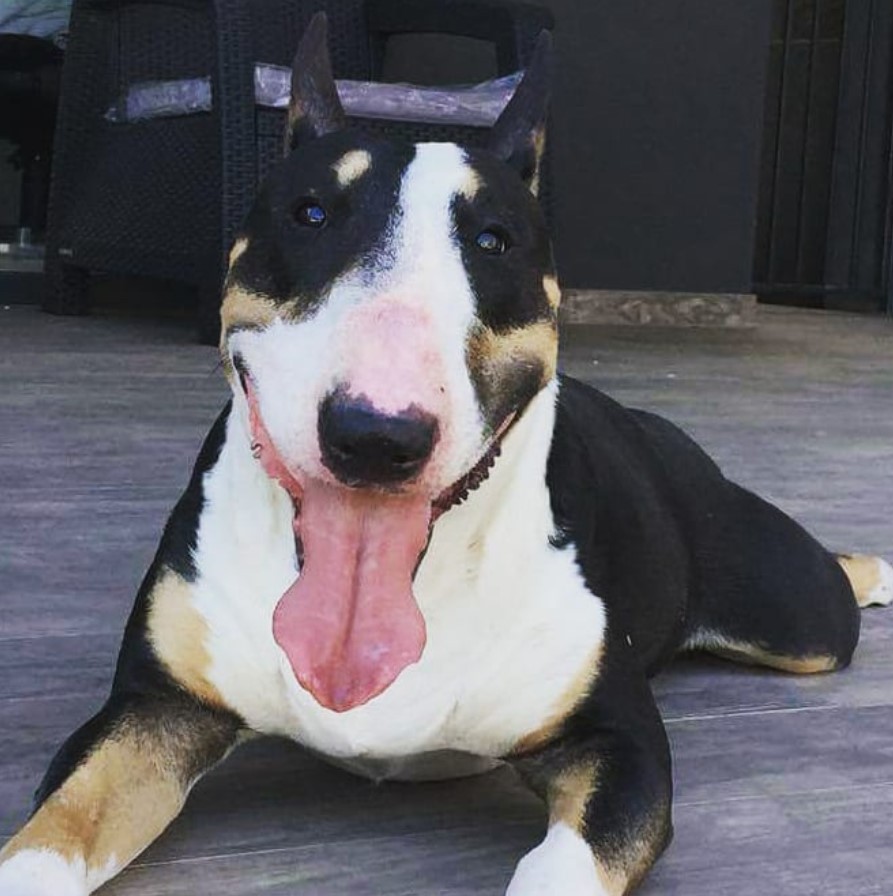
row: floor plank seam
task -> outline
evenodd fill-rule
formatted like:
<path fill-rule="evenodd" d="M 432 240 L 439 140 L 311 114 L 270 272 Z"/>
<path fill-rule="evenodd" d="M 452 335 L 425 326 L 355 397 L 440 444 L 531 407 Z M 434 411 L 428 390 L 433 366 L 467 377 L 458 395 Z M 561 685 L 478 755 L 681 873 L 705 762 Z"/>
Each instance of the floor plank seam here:
<path fill-rule="evenodd" d="M 721 797 L 716 797 L 709 800 L 674 800 L 674 809 L 687 808 L 707 807 L 728 803 L 741 803 L 804 797 L 811 797 L 841 793 L 855 793 L 868 790 L 875 790 L 893 788 L 893 780 L 861 784 L 842 785 L 834 787 L 824 787 L 802 790 L 783 790 L 756 794 Z"/>
<path fill-rule="evenodd" d="M 331 845 L 331 841 L 304 841 L 291 846 L 271 847 L 255 850 L 246 849 L 218 854 L 209 854 L 197 856 L 183 856 L 166 860 L 148 861 L 137 860 L 127 867 L 132 868 L 150 868 L 187 865 L 239 858 L 259 857 L 304 852 Z M 425 838 L 436 833 L 437 835 L 462 832 L 473 834 L 481 833 L 483 839 L 487 833 L 492 833 L 492 827 L 484 825 L 467 825 L 445 826 L 439 825 L 435 828 L 417 833 L 403 832 L 380 836 L 360 837 L 339 836 L 339 845 L 368 845 L 398 839 L 402 842 Z M 501 822 L 500 831 L 530 827 L 529 821 Z"/>
<path fill-rule="evenodd" d="M 663 717 L 666 725 L 680 725 L 695 722 L 710 721 L 765 716 L 818 712 L 826 710 L 852 709 L 856 710 L 876 708 L 891 705 L 887 703 L 869 704 L 861 704 L 857 706 L 848 706 L 837 703 L 827 703 L 829 704 L 788 707 L 770 707 L 759 709 L 731 710 L 727 712 L 721 712 L 673 717 L 671 716 Z"/>

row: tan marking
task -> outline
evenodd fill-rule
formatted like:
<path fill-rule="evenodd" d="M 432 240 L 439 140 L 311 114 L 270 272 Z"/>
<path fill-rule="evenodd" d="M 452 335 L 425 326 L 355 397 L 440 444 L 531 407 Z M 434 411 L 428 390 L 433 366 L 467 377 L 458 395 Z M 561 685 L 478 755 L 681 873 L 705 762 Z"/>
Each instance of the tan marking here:
<path fill-rule="evenodd" d="M 647 823 L 643 832 L 633 840 L 625 844 L 620 855 L 607 859 L 596 859 L 597 872 L 602 885 L 611 896 L 623 896 L 634 891 L 644 879 L 662 853 L 668 842 L 666 823 L 662 820 L 659 812 L 655 812 Z"/>
<path fill-rule="evenodd" d="M 469 342 L 469 354 L 473 362 L 481 369 L 484 376 L 497 376 L 499 371 L 518 363 L 534 361 L 541 363 L 543 369 L 542 384 L 546 383 L 554 376 L 557 366 L 557 354 L 558 340 L 557 327 L 553 321 L 538 321 L 531 324 L 505 332 L 497 333 L 486 327 L 480 327 L 471 336 Z"/>
<path fill-rule="evenodd" d="M 272 298 L 252 291 L 236 283 L 228 283 L 225 287 L 221 309 L 222 337 L 224 341 L 228 330 L 238 327 L 266 328 L 278 317 L 278 307 Z"/>
<path fill-rule="evenodd" d="M 628 885 L 631 878 L 629 874 L 613 869 L 604 863 L 596 859 L 596 869 L 599 880 L 604 891 L 611 896 L 623 896 L 631 889 Z"/>
<path fill-rule="evenodd" d="M 644 879 L 670 841 L 670 810 L 668 804 L 660 803 L 654 806 L 637 833 L 617 848 L 612 854 L 596 858 L 597 871 L 601 884 L 611 896 L 623 896 L 634 891 Z"/>
<path fill-rule="evenodd" d="M 157 580 L 149 596 L 150 606 L 147 623 L 149 639 L 159 658 L 173 678 L 186 689 L 205 703 L 218 707 L 224 707 L 225 703 L 218 690 L 206 677 L 212 661 L 207 648 L 208 627 L 205 620 L 192 604 L 189 582 L 168 569 Z"/>
<path fill-rule="evenodd" d="M 809 656 L 797 658 L 774 654 L 764 651 L 755 651 L 754 656 L 760 663 L 789 673 L 802 675 L 817 674 L 834 671 L 839 668 L 839 662 L 836 658 L 828 656 Z"/>
<path fill-rule="evenodd" d="M 0 860 L 4 860 L 25 849 L 47 849 L 57 853 L 68 862 L 85 861 L 88 875 L 95 875 L 102 880 L 116 873 L 133 859 L 164 830 L 181 809 L 185 800 L 186 789 L 175 773 L 176 766 L 154 739 L 140 738 L 132 731 L 125 730 L 106 741 L 83 762 L 0 853 Z"/>
<path fill-rule="evenodd" d="M 474 199 L 482 186 L 482 182 L 479 175 L 473 168 L 466 166 L 464 170 L 464 176 L 458 191 L 464 198 L 470 201 Z"/>
<path fill-rule="evenodd" d="M 549 303 L 550 307 L 553 311 L 557 312 L 561 302 L 561 290 L 557 278 L 551 275 L 546 275 L 543 279 L 543 287 Z"/>
<path fill-rule="evenodd" d="M 583 834 L 587 807 L 596 787 L 596 766 L 590 762 L 561 772 L 550 784 L 547 793 L 550 825 L 560 822 L 564 823 L 578 834 Z"/>
<path fill-rule="evenodd" d="M 546 149 L 546 128 L 543 126 L 534 133 L 535 168 L 533 176 L 531 180 L 530 190 L 535 196 L 539 195 L 541 184 L 541 180 L 542 164 Z"/>
<path fill-rule="evenodd" d="M 335 162 L 332 167 L 336 175 L 338 184 L 342 189 L 346 188 L 363 176 L 371 168 L 372 160 L 370 153 L 364 150 L 351 150 Z"/>
<path fill-rule="evenodd" d="M 552 321 L 540 321 L 530 325 L 493 336 L 490 344 L 491 356 L 501 362 L 532 357 L 542 360 L 544 365 L 545 381 L 550 380 L 556 372 L 558 337 L 557 328 Z"/>
<path fill-rule="evenodd" d="M 236 240 L 229 253 L 229 266 L 232 267 L 248 247 L 248 241 L 246 237 L 241 237 Z"/>
<path fill-rule="evenodd" d="M 837 559 L 848 579 L 859 607 L 864 608 L 878 602 L 878 593 L 880 588 L 884 583 L 884 573 L 886 562 L 875 556 L 857 554 L 853 555 L 842 554 L 838 555 Z"/>
<path fill-rule="evenodd" d="M 564 721 L 579 705 L 589 692 L 598 673 L 604 647 L 600 643 L 591 656 L 579 671 L 546 720 L 542 725 L 519 740 L 511 751 L 512 755 L 518 756 L 533 752 L 543 748 L 557 736 Z"/>
<path fill-rule="evenodd" d="M 808 655 L 797 657 L 778 654 L 757 645 L 711 635 L 691 645 L 697 648 L 702 648 L 715 655 L 741 663 L 765 666 L 792 674 L 815 674 L 838 670 L 840 663 L 835 657 L 824 655 Z"/>
<path fill-rule="evenodd" d="M 622 845 L 617 853 L 609 856 L 594 855 L 599 880 L 606 892 L 613 896 L 623 896 L 633 890 L 644 878 L 659 856 L 666 844 L 666 820 L 670 816 L 657 808 L 635 837 Z M 588 808 L 598 788 L 598 762 L 589 762 L 574 767 L 560 773 L 549 786 L 547 793 L 550 826 L 560 821 L 585 838 L 585 819 Z"/>

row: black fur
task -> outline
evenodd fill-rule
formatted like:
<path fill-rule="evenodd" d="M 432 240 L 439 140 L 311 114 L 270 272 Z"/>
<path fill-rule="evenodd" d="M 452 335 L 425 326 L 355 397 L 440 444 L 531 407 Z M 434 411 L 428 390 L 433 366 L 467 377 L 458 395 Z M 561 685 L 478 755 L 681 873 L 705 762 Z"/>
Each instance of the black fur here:
<path fill-rule="evenodd" d="M 547 474 L 554 512 L 566 540 L 575 544 L 588 587 L 605 600 L 613 629 L 630 637 L 646 673 L 653 674 L 697 633 L 705 628 L 785 656 L 829 656 L 846 666 L 858 639 L 860 616 L 847 580 L 834 557 L 783 512 L 726 479 L 713 461 L 683 431 L 656 415 L 626 408 L 584 384 L 564 376 L 561 383 L 557 422 Z"/>
<path fill-rule="evenodd" d="M 397 213 L 397 200 L 402 177 L 416 150 L 411 144 L 383 142 L 351 131 L 343 131 L 312 141 L 274 167 L 261 189 L 241 232 L 248 246 L 229 271 L 227 289 L 237 285 L 282 304 L 291 303 L 291 314 L 300 318 L 313 312 L 326 298 L 329 287 L 338 276 L 354 268 L 366 266 L 388 267 L 385 246 L 388 231 Z M 366 150 L 373 160 L 369 171 L 345 189 L 339 186 L 333 163 L 351 150 Z M 320 228 L 306 227 L 294 215 L 307 200 L 317 201 L 327 212 L 326 224 Z"/>
<path fill-rule="evenodd" d="M 574 546 L 589 589 L 604 601 L 607 617 L 606 637 L 593 685 L 580 704 L 563 721 L 550 742 L 513 760 L 517 768 L 535 789 L 547 796 L 563 772 L 595 763 L 595 784 L 584 815 L 582 833 L 607 868 L 620 868 L 633 886 L 671 840 L 671 766 L 667 737 L 646 679 L 704 629 L 782 657 L 821 656 L 841 667 L 849 662 L 859 636 L 859 612 L 849 585 L 834 557 L 782 512 L 728 480 L 698 446 L 676 427 L 654 414 L 626 408 L 585 385 L 567 377 L 562 378 L 547 478 L 554 514 L 562 530 L 554 548 Z"/>
<path fill-rule="evenodd" d="M 202 482 L 205 473 L 215 465 L 225 440 L 226 426 L 231 410 L 231 402 L 228 402 L 204 440 L 186 489 L 173 510 L 164 529 L 153 566 L 161 562 L 188 581 L 194 581 L 196 574 L 193 556 L 199 519 L 204 505 Z"/>
<path fill-rule="evenodd" d="M 555 311 L 550 307 L 543 285 L 543 277 L 555 275 L 550 239 L 542 211 L 534 196 L 519 183 L 515 174 L 483 152 L 470 150 L 468 154 L 469 165 L 479 174 L 481 186 L 472 201 L 458 194 L 453 204 L 456 237 L 475 297 L 477 314 L 482 323 L 498 333 L 538 321 L 554 319 Z M 478 234 L 490 228 L 505 235 L 508 247 L 503 255 L 491 255 L 483 252 L 475 241 Z"/>

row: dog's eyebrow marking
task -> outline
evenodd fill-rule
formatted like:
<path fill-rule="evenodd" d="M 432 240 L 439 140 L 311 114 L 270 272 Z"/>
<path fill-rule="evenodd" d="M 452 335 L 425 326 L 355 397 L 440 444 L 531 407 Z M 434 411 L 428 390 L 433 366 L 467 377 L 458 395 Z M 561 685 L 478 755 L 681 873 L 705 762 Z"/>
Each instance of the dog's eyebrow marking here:
<path fill-rule="evenodd" d="M 464 177 L 459 185 L 458 192 L 467 200 L 473 200 L 481 188 L 482 181 L 478 173 L 471 166 L 466 166 L 463 171 Z"/>
<path fill-rule="evenodd" d="M 549 304 L 553 311 L 557 311 L 561 301 L 561 290 L 557 278 L 551 275 L 546 275 L 543 279 L 543 287 Z"/>
<path fill-rule="evenodd" d="M 338 184 L 342 189 L 349 186 L 361 177 L 370 169 L 372 162 L 371 154 L 365 150 L 350 150 L 333 164 L 332 167 L 336 175 Z"/>

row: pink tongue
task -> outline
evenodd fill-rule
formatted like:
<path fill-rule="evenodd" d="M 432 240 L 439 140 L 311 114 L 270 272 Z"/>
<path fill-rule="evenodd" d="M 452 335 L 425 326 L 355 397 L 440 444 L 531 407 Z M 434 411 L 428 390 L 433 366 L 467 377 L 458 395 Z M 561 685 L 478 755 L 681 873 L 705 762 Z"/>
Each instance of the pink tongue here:
<path fill-rule="evenodd" d="M 302 541 L 304 561 L 300 577 L 285 593 L 274 612 L 274 638 L 286 654 L 299 683 L 322 705 L 339 713 L 364 704 L 391 685 L 404 668 L 419 660 L 426 642 L 425 623 L 412 594 L 412 575 L 428 537 L 431 508 L 430 499 L 423 496 L 393 496 L 345 488 L 311 479 L 304 486 L 296 532 Z"/>

